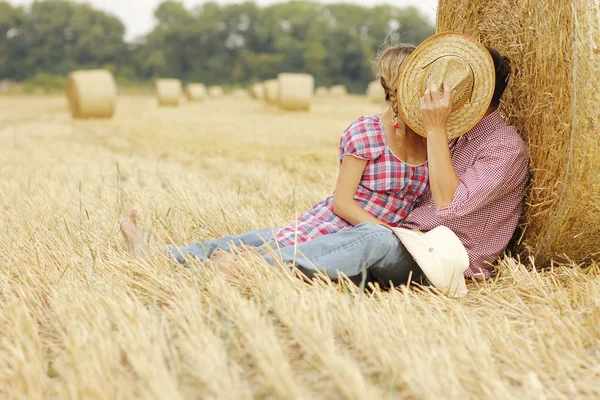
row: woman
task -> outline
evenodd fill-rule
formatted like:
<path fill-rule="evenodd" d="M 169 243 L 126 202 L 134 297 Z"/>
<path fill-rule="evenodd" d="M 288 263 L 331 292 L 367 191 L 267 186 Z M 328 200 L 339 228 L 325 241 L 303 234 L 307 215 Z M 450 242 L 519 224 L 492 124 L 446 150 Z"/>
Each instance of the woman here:
<path fill-rule="evenodd" d="M 183 263 L 185 255 L 191 255 L 201 260 L 209 258 L 218 250 L 229 250 L 231 245 L 240 246 L 260 247 L 266 244 L 283 248 L 297 245 L 321 236 L 350 229 L 354 226 L 366 222 L 395 227 L 410 213 L 416 200 L 426 190 L 428 175 L 426 140 L 409 129 L 398 115 L 397 86 L 403 64 L 415 48 L 411 45 L 396 45 L 383 50 L 377 59 L 377 74 L 385 92 L 389 108 L 381 114 L 360 117 L 342 135 L 340 145 L 340 167 L 335 192 L 330 196 L 304 213 L 293 223 L 278 230 L 269 229 L 250 232 L 245 234 L 217 239 L 182 247 L 169 246 L 167 253 Z M 136 214 L 133 209 L 120 225 L 131 254 L 143 254 L 147 252 L 141 237 L 141 232 L 136 223 Z"/>

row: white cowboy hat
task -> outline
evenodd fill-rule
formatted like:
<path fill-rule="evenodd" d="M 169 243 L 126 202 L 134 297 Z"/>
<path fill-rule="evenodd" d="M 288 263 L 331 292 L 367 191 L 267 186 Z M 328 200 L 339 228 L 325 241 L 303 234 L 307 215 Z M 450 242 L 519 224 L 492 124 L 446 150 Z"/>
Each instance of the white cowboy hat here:
<path fill-rule="evenodd" d="M 399 228 L 391 228 L 419 266 L 431 284 L 437 289 L 443 293 L 453 297 L 464 295 L 468 292 L 465 281 L 464 272 L 469 268 L 469 258 L 466 250 L 457 236 L 448 228 L 444 226 L 440 226 L 424 234 L 418 231 Z"/>

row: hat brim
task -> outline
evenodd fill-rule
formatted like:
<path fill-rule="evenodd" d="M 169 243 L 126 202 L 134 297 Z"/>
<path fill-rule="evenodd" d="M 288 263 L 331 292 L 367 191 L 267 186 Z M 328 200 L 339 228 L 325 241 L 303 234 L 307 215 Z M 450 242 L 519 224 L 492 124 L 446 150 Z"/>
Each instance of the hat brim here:
<path fill-rule="evenodd" d="M 430 283 L 437 289 L 451 297 L 457 297 L 468 293 L 464 276 L 464 272 L 469 265 L 469 261 L 467 253 L 459 239 L 454 237 L 453 233 L 445 238 L 451 242 L 455 238 L 458 243 L 453 243 L 453 247 L 457 250 L 457 254 L 453 262 L 444 262 L 439 258 L 435 252 L 430 251 L 429 247 L 424 240 L 424 234 L 420 232 L 401 228 L 392 228 L 393 231 L 408 251 L 419 266 Z M 442 226 L 435 229 L 442 230 L 450 230 Z"/>
<path fill-rule="evenodd" d="M 427 136 L 421 117 L 420 107 L 421 91 L 421 82 L 427 66 L 440 57 L 451 55 L 459 57 L 467 61 L 473 70 L 475 80 L 471 99 L 450 115 L 446 126 L 449 140 L 458 137 L 468 132 L 483 118 L 490 105 L 495 87 L 495 70 L 493 60 L 488 50 L 479 42 L 465 34 L 453 32 L 445 32 L 431 37 L 418 46 L 406 61 L 402 69 L 398 85 L 398 107 L 401 118 L 413 131 L 422 136 Z"/>

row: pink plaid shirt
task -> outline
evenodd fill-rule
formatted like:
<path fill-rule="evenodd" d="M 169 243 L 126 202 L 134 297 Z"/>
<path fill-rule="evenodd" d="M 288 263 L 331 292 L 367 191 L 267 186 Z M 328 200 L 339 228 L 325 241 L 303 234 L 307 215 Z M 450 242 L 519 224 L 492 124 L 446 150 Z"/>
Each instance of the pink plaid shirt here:
<path fill-rule="evenodd" d="M 339 159 L 341 164 L 345 155 L 350 155 L 368 161 L 354 199 L 368 213 L 391 226 L 397 226 L 409 213 L 419 197 L 425 191 L 428 180 L 428 170 L 427 163 L 420 165 L 410 165 L 398 159 L 387 145 L 386 133 L 379 115 L 359 117 L 342 135 L 340 142 Z M 284 246 L 291 246 L 295 243 L 302 243 L 320 236 L 352 229 L 353 225 L 336 215 L 333 210 L 334 194 L 299 216 L 297 221 L 277 231 L 274 238 Z"/>
<path fill-rule="evenodd" d="M 528 168 L 529 158 L 526 144 L 520 137 L 514 127 L 506 125 L 497 111 L 483 118 L 470 132 L 450 143 L 453 164 L 461 182 L 455 193 L 452 203 L 444 209 L 436 210 L 429 188 L 409 215 L 402 223 L 402 227 L 426 232 L 442 225 L 451 229 L 460 239 L 469 254 L 470 266 L 464 276 L 480 279 L 489 278 L 493 272 L 493 264 L 503 252 L 515 231 L 521 214 L 524 191 L 528 177 Z"/>

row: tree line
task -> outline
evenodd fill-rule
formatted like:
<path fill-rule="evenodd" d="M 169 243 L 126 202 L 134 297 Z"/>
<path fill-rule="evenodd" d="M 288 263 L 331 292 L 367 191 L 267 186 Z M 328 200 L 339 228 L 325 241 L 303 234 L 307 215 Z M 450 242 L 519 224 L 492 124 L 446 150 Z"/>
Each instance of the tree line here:
<path fill-rule="evenodd" d="M 147 82 L 159 77 L 174 77 L 187 81 L 196 81 L 208 84 L 243 85 L 271 78 L 280 72 L 307 72 L 313 74 L 318 85 L 344 84 L 352 91 L 362 91 L 373 77 L 371 59 L 385 40 L 418 44 L 434 33 L 434 26 L 414 7 L 403 8 L 386 5 L 370 7 L 348 4 L 323 4 L 307 1 L 293 1 L 262 7 L 250 1 L 239 4 L 220 5 L 211 1 L 190 10 L 177 1 L 164 1 L 154 11 L 156 27 L 146 35 L 131 41 L 125 41 L 126 26 L 117 17 L 89 5 L 62 0 L 38 0 L 26 8 L 0 1 L 0 79 L 23 81 L 48 76 L 64 76 L 72 70 L 86 68 L 108 68 L 123 82 Z"/>

